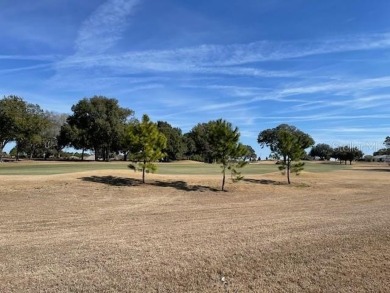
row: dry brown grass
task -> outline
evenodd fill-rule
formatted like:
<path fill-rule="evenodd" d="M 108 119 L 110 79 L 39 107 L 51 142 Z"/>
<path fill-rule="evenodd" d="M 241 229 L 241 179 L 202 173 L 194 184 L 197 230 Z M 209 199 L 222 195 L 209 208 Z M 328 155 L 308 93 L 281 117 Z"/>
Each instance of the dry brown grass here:
<path fill-rule="evenodd" d="M 305 173 L 295 179 L 294 186 L 287 186 L 279 174 L 252 176 L 245 181 L 228 187 L 227 193 L 213 191 L 220 185 L 220 178 L 212 176 L 148 176 L 151 184 L 140 185 L 134 176 L 139 175 L 127 171 L 83 173 L 47 176 L 1 176 L 0 205 L 0 292 L 269 292 L 298 292 L 303 291 L 320 292 L 388 292 L 390 287 L 390 214 L 389 183 L 390 173 L 383 168 L 358 166 L 353 169 L 330 173 Z"/>

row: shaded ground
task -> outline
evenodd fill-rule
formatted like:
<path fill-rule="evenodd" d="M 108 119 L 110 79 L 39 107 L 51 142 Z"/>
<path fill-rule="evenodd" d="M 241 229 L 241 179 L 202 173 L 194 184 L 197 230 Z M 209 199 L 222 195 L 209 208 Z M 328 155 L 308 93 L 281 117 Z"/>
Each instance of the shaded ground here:
<path fill-rule="evenodd" d="M 89 176 L 80 178 L 81 180 L 86 181 L 106 184 L 116 186 L 133 186 L 142 184 L 142 180 L 137 179 L 120 177 L 108 176 Z M 198 185 L 188 185 L 188 183 L 183 181 L 157 181 L 153 180 L 155 181 L 147 182 L 147 185 L 154 186 L 175 188 L 176 189 L 184 191 L 212 191 L 216 192 L 220 190 L 208 186 Z"/>
<path fill-rule="evenodd" d="M 0 176 L 0 292 L 251 292 L 300 291 L 329 292 L 387 292 L 390 285 L 390 186 L 389 173 L 380 171 L 348 170 L 326 173 L 304 173 L 298 177 L 292 177 L 294 184 L 290 186 L 284 184 L 285 178 L 278 174 L 252 175 L 236 185 L 228 184 L 228 192 L 218 192 L 221 176 L 205 175 L 180 176 L 148 175 L 148 185 L 139 184 L 139 174 L 126 171 L 100 171 L 48 176 Z"/>

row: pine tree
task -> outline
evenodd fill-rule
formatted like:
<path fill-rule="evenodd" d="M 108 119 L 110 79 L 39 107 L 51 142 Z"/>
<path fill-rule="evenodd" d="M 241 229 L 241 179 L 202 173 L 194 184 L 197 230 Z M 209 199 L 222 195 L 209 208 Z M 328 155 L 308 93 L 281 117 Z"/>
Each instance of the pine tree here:
<path fill-rule="evenodd" d="M 242 159 L 246 156 L 247 149 L 239 142 L 240 134 L 237 127 L 233 129 L 232 124 L 224 120 L 220 119 L 219 120 L 210 122 L 209 142 L 212 147 L 212 157 L 216 162 L 221 164 L 222 172 L 223 176 L 222 181 L 222 192 L 224 190 L 226 179 L 226 171 L 230 170 L 233 182 L 240 180 L 243 178 L 238 170 L 246 165 L 246 162 Z"/>
<path fill-rule="evenodd" d="M 158 129 L 156 124 L 149 120 L 148 115 L 144 114 L 141 122 L 131 124 L 128 131 L 129 139 L 131 142 L 131 158 L 134 163 L 127 166 L 134 171 L 142 171 L 142 182 L 145 183 L 145 173 L 154 173 L 157 169 L 155 162 L 165 157 L 162 149 L 166 148 L 167 139 Z"/>

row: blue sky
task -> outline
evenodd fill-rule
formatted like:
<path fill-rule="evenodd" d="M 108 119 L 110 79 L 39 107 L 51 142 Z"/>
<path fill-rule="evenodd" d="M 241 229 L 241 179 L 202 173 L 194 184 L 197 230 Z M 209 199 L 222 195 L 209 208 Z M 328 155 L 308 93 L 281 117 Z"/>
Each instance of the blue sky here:
<path fill-rule="evenodd" d="M 164 120 L 188 132 L 196 123 L 223 117 L 240 128 L 243 143 L 252 145 L 263 158 L 269 151 L 260 149 L 256 142 L 258 133 L 262 130 L 286 123 L 294 125 L 313 136 L 317 143 L 358 145 L 368 155 L 380 147 L 390 131 L 390 1 L 342 0 L 313 1 L 305 0 L 248 0 L 244 1 L 218 0 L 153 0 L 41 0 L 37 1 L 17 0 L 10 1 L 0 0 L 0 96 L 15 94 L 48 110 L 69 113 L 72 105 L 82 98 L 100 95 L 117 98 L 122 106 L 135 110 L 137 118 L 146 112 L 154 120 Z"/>

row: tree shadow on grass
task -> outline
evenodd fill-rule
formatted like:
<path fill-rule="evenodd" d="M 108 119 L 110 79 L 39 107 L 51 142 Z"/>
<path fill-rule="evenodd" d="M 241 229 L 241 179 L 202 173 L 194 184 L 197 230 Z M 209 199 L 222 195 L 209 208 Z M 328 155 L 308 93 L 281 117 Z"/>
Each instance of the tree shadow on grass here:
<path fill-rule="evenodd" d="M 138 186 L 142 184 L 142 180 L 128 178 L 109 176 L 91 176 L 87 177 L 78 178 L 84 181 L 105 184 L 115 186 Z M 202 192 L 207 191 L 218 192 L 219 190 L 211 187 L 200 185 L 189 185 L 183 181 L 169 181 L 165 182 L 161 181 L 151 181 L 144 184 L 147 185 L 162 187 L 169 187 L 184 191 L 198 191 Z"/>
<path fill-rule="evenodd" d="M 186 182 L 182 181 L 170 181 L 166 182 L 160 181 L 150 182 L 151 185 L 162 187 L 169 187 L 184 191 L 202 191 L 200 192 L 208 191 L 217 192 L 221 190 L 207 186 L 199 185 L 188 185 Z"/>
<path fill-rule="evenodd" d="M 133 179 L 120 177 L 108 176 L 88 176 L 90 177 L 86 177 L 78 178 L 84 181 L 91 182 L 100 183 L 115 186 L 137 186 L 143 183 L 142 182 L 142 181 L 137 179 Z"/>
<path fill-rule="evenodd" d="M 243 181 L 256 184 L 271 185 L 287 185 L 287 183 L 273 180 L 260 179 L 256 179 L 244 178 Z"/>
<path fill-rule="evenodd" d="M 390 172 L 390 168 L 386 169 L 381 169 L 377 168 L 373 169 L 368 168 L 366 169 L 350 169 L 353 171 L 367 172 L 365 171 L 373 172 Z"/>

